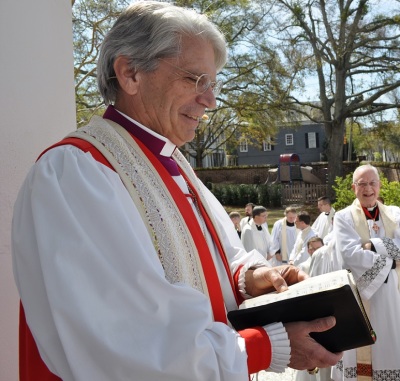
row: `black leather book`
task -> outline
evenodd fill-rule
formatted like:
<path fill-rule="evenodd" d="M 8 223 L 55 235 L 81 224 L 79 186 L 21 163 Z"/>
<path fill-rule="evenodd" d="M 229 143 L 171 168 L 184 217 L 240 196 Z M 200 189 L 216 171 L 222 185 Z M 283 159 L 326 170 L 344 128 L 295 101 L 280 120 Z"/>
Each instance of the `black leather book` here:
<path fill-rule="evenodd" d="M 280 293 L 270 293 L 244 301 L 238 309 L 228 313 L 228 319 L 236 330 L 265 325 L 275 322 L 309 321 L 318 318 L 330 316 L 336 316 L 336 325 L 328 331 L 320 332 L 314 332 L 310 334 L 316 341 L 332 352 L 338 352 L 372 344 L 376 341 L 376 336 L 371 326 L 351 273 L 346 270 L 340 270 L 333 272 L 313 277 L 289 287 L 287 291 Z"/>

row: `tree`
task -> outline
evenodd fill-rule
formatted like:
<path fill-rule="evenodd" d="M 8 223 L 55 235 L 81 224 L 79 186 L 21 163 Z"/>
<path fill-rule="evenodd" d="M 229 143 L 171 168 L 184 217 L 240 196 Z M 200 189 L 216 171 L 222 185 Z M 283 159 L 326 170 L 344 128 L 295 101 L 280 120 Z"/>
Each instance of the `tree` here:
<path fill-rule="evenodd" d="M 400 85 L 400 21 L 398 1 L 340 0 L 273 0 L 272 4 L 274 17 L 270 19 L 271 24 L 270 37 L 286 66 L 292 73 L 293 77 L 302 80 L 313 77 L 317 79 L 319 102 L 297 96 L 299 89 L 292 87 L 289 101 L 283 106 L 303 114 L 312 120 L 318 121 L 312 114 L 306 111 L 305 106 L 318 111 L 325 126 L 327 138 L 327 153 L 329 165 L 328 183 L 333 186 L 336 176 L 342 176 L 343 170 L 342 156 L 346 121 L 351 118 L 364 118 L 379 112 L 389 118 L 383 111 L 399 108 L 399 99 L 394 92 Z M 303 82 L 302 89 L 306 90 L 307 82 Z"/>
<path fill-rule="evenodd" d="M 99 47 L 105 34 L 117 17 L 122 9 L 130 3 L 126 0 L 113 0 L 105 2 L 100 2 L 93 0 L 72 0 L 73 22 L 74 66 L 75 90 L 78 127 L 85 125 L 92 115 L 103 112 L 103 103 L 97 88 L 96 77 L 96 63 L 99 52 Z"/>
<path fill-rule="evenodd" d="M 381 160 L 386 161 L 394 161 L 398 162 L 400 157 L 400 124 L 395 122 L 382 122 L 376 121 L 373 128 L 363 128 L 360 135 L 356 139 L 355 143 L 358 150 L 371 159 L 377 161 Z"/>
<path fill-rule="evenodd" d="M 203 1 L 176 1 L 177 5 L 193 7 L 201 13 L 206 13 L 209 17 L 224 33 L 228 42 L 229 59 L 227 64 L 220 75 L 224 83 L 223 91 L 218 99 L 218 105 L 216 109 L 208 113 L 210 118 L 208 122 L 201 125 L 197 131 L 198 138 L 185 146 L 185 153 L 195 159 L 196 167 L 201 167 L 205 155 L 222 148 L 237 146 L 240 140 L 245 139 L 252 144 L 261 145 L 263 140 L 267 140 L 276 133 L 278 126 L 285 117 L 285 111 L 282 107 L 282 101 L 287 95 L 293 80 L 292 76 L 281 63 L 280 57 L 270 45 L 269 38 L 266 34 L 268 18 L 271 8 L 262 2 L 248 1 Z"/>
<path fill-rule="evenodd" d="M 276 132 L 277 121 L 282 120 L 281 98 L 285 97 L 291 80 L 290 73 L 281 65 L 279 57 L 271 47 L 265 34 L 267 17 L 270 8 L 247 0 L 235 1 L 220 1 L 201 0 L 197 1 L 176 1 L 175 4 L 196 9 L 199 13 L 205 13 L 226 35 L 229 52 L 229 61 L 220 76 L 224 83 L 223 90 L 217 100 L 217 109 L 207 111 L 210 120 L 199 125 L 196 138 L 181 149 L 193 158 L 197 166 L 201 167 L 205 156 L 223 150 L 227 144 L 236 145 L 239 139 L 247 138 L 251 141 L 260 142 Z M 84 125 L 93 114 L 101 112 L 103 105 L 97 90 L 95 77 L 96 61 L 100 44 L 105 33 L 115 20 L 121 9 L 127 5 L 127 1 L 117 0 L 104 3 L 99 3 L 93 0 L 76 0 L 73 8 L 74 23 L 75 72 L 78 125 Z"/>

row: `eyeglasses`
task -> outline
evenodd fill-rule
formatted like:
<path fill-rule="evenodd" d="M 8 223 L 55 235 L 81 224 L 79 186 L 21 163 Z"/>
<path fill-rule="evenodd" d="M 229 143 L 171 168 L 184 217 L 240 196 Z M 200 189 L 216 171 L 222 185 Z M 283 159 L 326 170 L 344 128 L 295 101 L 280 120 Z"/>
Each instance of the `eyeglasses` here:
<path fill-rule="evenodd" d="M 370 182 L 354 182 L 355 185 L 361 188 L 366 188 L 368 185 L 372 187 L 375 187 L 379 185 L 379 182 L 377 181 L 372 181 Z"/>
<path fill-rule="evenodd" d="M 158 59 L 163 62 L 164 62 L 173 67 L 185 73 L 190 75 L 190 77 L 183 77 L 187 80 L 195 84 L 195 89 L 196 93 L 200 94 L 204 93 L 211 87 L 213 93 L 215 97 L 219 95 L 222 87 L 222 80 L 214 81 L 213 82 L 208 74 L 202 74 L 199 76 L 192 73 L 173 64 L 163 59 Z"/>

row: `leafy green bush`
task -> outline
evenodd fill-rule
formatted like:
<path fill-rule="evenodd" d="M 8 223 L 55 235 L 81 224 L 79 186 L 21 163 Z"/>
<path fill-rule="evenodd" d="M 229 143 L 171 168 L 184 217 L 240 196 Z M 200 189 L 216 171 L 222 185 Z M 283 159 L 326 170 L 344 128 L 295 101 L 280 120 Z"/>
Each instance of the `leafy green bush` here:
<path fill-rule="evenodd" d="M 344 208 L 351 204 L 355 200 L 355 195 L 351 187 L 352 181 L 353 173 L 349 173 L 345 178 L 336 177 L 335 182 L 336 185 L 332 186 L 336 193 L 336 200 L 333 206 L 337 211 Z M 384 199 L 385 204 L 389 205 L 393 205 L 400 206 L 400 183 L 396 181 L 389 182 L 386 177 L 382 174 L 380 174 L 381 186 L 380 192 L 380 196 Z"/>
<path fill-rule="evenodd" d="M 270 205 L 270 198 L 269 189 L 268 185 L 263 184 L 258 186 L 258 202 L 257 202 L 259 205 L 268 206 Z"/>
<path fill-rule="evenodd" d="M 222 193 L 223 187 L 221 186 L 216 184 L 212 184 L 211 191 L 216 198 L 222 203 L 222 197 L 223 191 Z"/>
<path fill-rule="evenodd" d="M 256 204 L 258 200 L 258 197 L 257 186 L 252 184 L 242 184 L 238 185 L 235 185 L 237 188 L 238 195 L 237 204 L 232 204 L 235 205 L 242 206 L 247 204 L 247 203 L 251 202 Z M 226 205 L 230 205 L 228 204 L 223 204 Z"/>
<path fill-rule="evenodd" d="M 270 203 L 269 206 L 272 207 L 281 207 L 282 205 L 282 185 L 280 184 L 271 184 L 273 185 L 268 185 L 269 193 L 269 199 Z"/>
<path fill-rule="evenodd" d="M 381 181 L 382 185 L 380 192 L 380 196 L 384 199 L 385 204 L 392 205 L 400 206 L 400 182 L 396 181 L 389 182 L 385 177 L 381 177 Z"/>
<path fill-rule="evenodd" d="M 349 173 L 345 178 L 341 177 L 335 177 L 335 185 L 332 187 L 335 191 L 336 197 L 336 201 L 332 205 L 337 211 L 351 205 L 355 198 L 355 195 L 351 187 L 352 181 L 353 173 Z"/>
<path fill-rule="evenodd" d="M 221 203 L 223 205 L 237 206 L 242 207 L 250 202 L 267 207 L 281 207 L 281 187 L 279 184 L 267 185 L 239 184 L 241 185 L 233 184 L 212 184 L 211 190 L 214 195 Z"/>

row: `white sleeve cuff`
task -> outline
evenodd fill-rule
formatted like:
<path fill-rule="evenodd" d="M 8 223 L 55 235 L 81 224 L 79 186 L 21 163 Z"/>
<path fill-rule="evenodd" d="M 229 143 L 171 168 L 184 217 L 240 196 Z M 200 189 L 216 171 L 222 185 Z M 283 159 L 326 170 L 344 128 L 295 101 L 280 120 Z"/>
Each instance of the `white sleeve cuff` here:
<path fill-rule="evenodd" d="M 271 352 L 272 354 L 270 367 L 265 370 L 273 372 L 280 373 L 284 372 L 288 365 L 290 361 L 291 353 L 290 341 L 287 334 L 286 330 L 282 323 L 273 323 L 263 327 L 269 337 L 271 344 Z"/>
<path fill-rule="evenodd" d="M 387 255 L 387 252 L 384 244 L 381 238 L 370 238 L 370 240 L 374 246 L 377 253 L 381 255 Z"/>
<path fill-rule="evenodd" d="M 271 265 L 264 259 L 261 260 L 257 261 L 252 261 L 246 262 L 240 270 L 238 280 L 238 285 L 239 291 L 243 298 L 246 299 L 252 298 L 252 296 L 247 294 L 245 288 L 245 272 L 251 268 L 267 267 L 271 267 Z"/>

